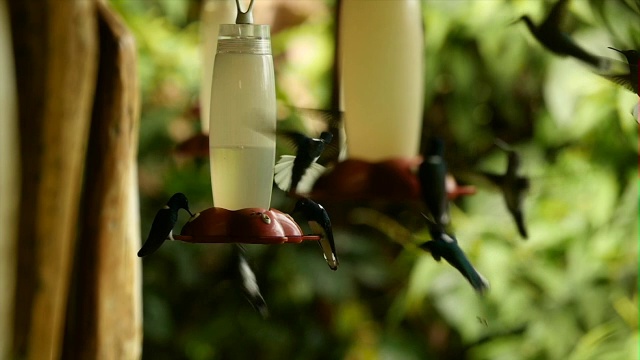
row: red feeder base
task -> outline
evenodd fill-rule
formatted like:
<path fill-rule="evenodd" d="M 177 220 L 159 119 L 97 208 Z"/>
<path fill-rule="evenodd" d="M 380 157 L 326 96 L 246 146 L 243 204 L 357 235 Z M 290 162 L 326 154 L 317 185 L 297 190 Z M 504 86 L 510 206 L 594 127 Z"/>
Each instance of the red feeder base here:
<path fill-rule="evenodd" d="M 172 236 L 177 240 L 194 243 L 231 243 L 264 244 L 298 243 L 308 240 L 320 241 L 320 235 L 304 235 L 301 229 L 291 216 L 275 209 L 249 208 L 233 211 L 222 208 L 212 207 L 194 215 L 182 229 L 181 234 Z"/>
<path fill-rule="evenodd" d="M 421 196 L 421 186 L 414 170 L 423 162 L 422 156 L 411 158 L 396 158 L 374 163 L 356 159 L 350 159 L 339 163 L 329 172 L 318 179 L 315 184 L 310 196 L 315 199 L 322 200 L 370 200 L 374 199 L 404 201 L 419 200 Z M 453 177 L 447 176 L 446 182 L 448 198 L 452 200 L 462 196 L 470 195 L 475 193 L 475 186 L 458 186 Z"/>

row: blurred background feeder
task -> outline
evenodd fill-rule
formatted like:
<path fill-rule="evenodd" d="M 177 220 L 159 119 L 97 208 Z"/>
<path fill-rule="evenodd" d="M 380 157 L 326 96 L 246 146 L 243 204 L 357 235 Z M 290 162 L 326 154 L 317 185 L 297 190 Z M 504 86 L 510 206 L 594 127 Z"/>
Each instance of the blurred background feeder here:
<path fill-rule="evenodd" d="M 455 179 L 451 174 L 447 174 L 445 179 L 445 183 L 447 194 L 447 198 L 452 201 L 462 196 L 472 195 L 476 193 L 476 187 L 471 185 L 459 185 Z"/>
<path fill-rule="evenodd" d="M 186 242 L 197 243 L 230 243 L 265 244 L 299 243 L 303 241 L 311 240 L 316 241 L 320 240 L 320 236 L 303 234 L 301 229 L 291 216 L 275 209 L 267 210 L 263 208 L 248 208 L 235 211 L 213 207 L 196 214 L 182 229 L 180 235 L 173 235 L 174 239 Z"/>
<path fill-rule="evenodd" d="M 208 134 L 198 133 L 177 145 L 175 149 L 175 153 L 181 156 L 190 157 L 209 158 L 209 138 Z"/>
<path fill-rule="evenodd" d="M 342 109 L 345 113 L 345 122 L 349 157 L 370 161 L 379 161 L 392 158 L 412 157 L 418 155 L 422 124 L 424 72 L 424 36 L 422 24 L 420 0 L 372 1 L 342 0 L 340 6 L 339 52 L 342 89 Z"/>
<path fill-rule="evenodd" d="M 338 44 L 341 85 L 341 107 L 344 112 L 347 141 L 348 160 L 338 164 L 328 173 L 317 180 L 311 196 L 320 199 L 361 200 L 370 199 L 411 200 L 420 198 L 420 186 L 414 170 L 422 161 L 418 155 L 422 126 L 424 71 L 424 37 L 419 0 L 374 1 L 342 0 L 340 6 Z"/>
<path fill-rule="evenodd" d="M 189 157 L 194 157 L 205 158 L 209 156 L 209 141 L 210 109 L 212 82 L 214 62 L 217 51 L 219 28 L 220 24 L 229 24 L 233 23 L 236 15 L 236 8 L 234 0 L 206 0 L 202 3 L 200 19 L 201 57 L 202 71 L 200 83 L 199 104 L 197 113 L 201 124 L 201 132 L 195 134 L 191 137 L 178 145 L 175 150 L 178 155 Z"/>
<path fill-rule="evenodd" d="M 234 22 L 237 10 L 235 5 L 234 0 L 205 0 L 202 4 L 200 20 L 202 52 L 201 54 L 202 68 L 202 72 L 200 84 L 200 112 L 201 130 L 207 137 L 209 133 L 210 117 L 210 109 L 212 82 L 214 62 L 217 51 L 219 28 L 220 24 L 230 24 Z M 198 137 L 199 133 L 193 137 Z M 197 156 L 203 156 L 198 153 Z"/>

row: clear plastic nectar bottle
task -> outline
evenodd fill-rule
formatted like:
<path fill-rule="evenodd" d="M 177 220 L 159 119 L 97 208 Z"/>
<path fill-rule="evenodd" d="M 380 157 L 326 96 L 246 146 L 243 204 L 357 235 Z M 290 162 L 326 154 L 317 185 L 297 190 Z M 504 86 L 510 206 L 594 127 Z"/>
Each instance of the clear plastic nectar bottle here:
<path fill-rule="evenodd" d="M 238 17 L 236 24 L 220 25 L 217 50 L 212 80 L 210 123 L 210 158 L 213 200 L 214 206 L 233 210 L 255 207 L 268 209 L 270 205 L 275 157 L 276 104 L 274 72 L 271 50 L 269 25 L 252 25 L 251 9 L 253 1 L 246 13 L 241 12 L 238 3 Z"/>

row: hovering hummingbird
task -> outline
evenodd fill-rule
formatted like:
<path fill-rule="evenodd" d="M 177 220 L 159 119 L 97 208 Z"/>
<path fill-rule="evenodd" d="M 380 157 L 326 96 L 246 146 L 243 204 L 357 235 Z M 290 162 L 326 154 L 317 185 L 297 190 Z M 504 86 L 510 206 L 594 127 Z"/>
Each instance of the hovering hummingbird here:
<path fill-rule="evenodd" d="M 269 314 L 267 305 L 261 293 L 254 273 L 244 255 L 244 248 L 239 245 L 236 246 L 236 251 L 238 259 L 239 273 L 241 277 L 244 289 L 252 306 L 258 311 L 263 318 L 267 318 Z"/>
<path fill-rule="evenodd" d="M 447 170 L 446 163 L 444 159 L 444 145 L 442 140 L 438 138 L 431 138 L 422 163 L 418 169 L 418 175 L 420 183 L 423 200 L 437 224 L 444 226 L 448 225 L 450 220 L 449 211 L 449 207 L 446 188 L 446 176 Z"/>
<path fill-rule="evenodd" d="M 274 169 L 275 173 L 274 180 L 280 189 L 286 191 L 290 194 L 296 194 L 299 190 L 303 193 L 307 193 L 310 191 L 314 181 L 324 172 L 324 167 L 316 162 L 325 149 L 326 145 L 331 143 L 333 137 L 331 133 L 326 131 L 321 133 L 320 138 L 312 138 L 297 132 L 284 132 L 281 134 L 292 140 L 297 149 L 296 156 L 286 155 L 282 155 L 280 159 L 276 164 Z"/>
<path fill-rule="evenodd" d="M 522 208 L 522 204 L 526 190 L 529 188 L 529 178 L 518 176 L 517 172 L 520 165 L 520 157 L 518 153 L 505 144 L 498 140 L 496 143 L 503 151 L 507 152 L 508 160 L 507 168 L 505 174 L 501 175 L 485 172 L 481 173 L 495 185 L 499 187 L 503 194 L 507 208 L 512 215 L 516 223 L 519 232 L 522 237 L 526 239 L 527 233 Z"/>
<path fill-rule="evenodd" d="M 639 84 L 640 80 L 638 70 L 640 59 L 640 52 L 636 50 L 621 50 L 611 47 L 607 47 L 610 49 L 618 52 L 624 55 L 628 63 L 628 67 L 629 69 L 628 73 L 608 75 L 602 75 L 606 78 L 618 84 L 635 93 L 640 96 L 638 89 Z"/>
<path fill-rule="evenodd" d="M 322 247 L 324 257 L 329 267 L 333 270 L 337 270 L 339 263 L 336 253 L 334 240 L 332 230 L 331 222 L 327 212 L 321 205 L 308 198 L 302 198 L 298 200 L 292 213 L 300 212 L 307 219 L 309 226 L 313 232 L 320 235 L 319 245 Z"/>
<path fill-rule="evenodd" d="M 183 193 L 177 193 L 172 196 L 164 207 L 158 211 L 153 221 L 149 235 L 144 244 L 137 254 L 140 257 L 146 256 L 156 251 L 163 243 L 168 238 L 172 239 L 172 230 L 177 221 L 179 209 L 185 209 L 192 217 L 193 215 L 188 208 L 188 201 L 186 197 Z"/>
<path fill-rule="evenodd" d="M 524 21 L 529 30 L 532 34 L 544 47 L 560 56 L 571 56 L 597 68 L 601 67 L 601 59 L 589 53 L 575 43 L 571 37 L 560 29 L 561 23 L 566 14 L 569 0 L 558 0 L 552 8 L 544 21 L 539 25 L 535 25 L 529 16 L 525 15 L 521 17 L 515 22 Z"/>
<path fill-rule="evenodd" d="M 467 258 L 463 251 L 459 246 L 455 237 L 448 234 L 444 231 L 442 226 L 432 221 L 426 215 L 422 214 L 426 220 L 432 240 L 425 242 L 419 246 L 424 250 L 429 251 L 435 260 L 439 261 L 443 258 L 460 272 L 469 282 L 478 293 L 482 294 L 488 290 L 489 284 L 485 278 L 475 269 Z"/>

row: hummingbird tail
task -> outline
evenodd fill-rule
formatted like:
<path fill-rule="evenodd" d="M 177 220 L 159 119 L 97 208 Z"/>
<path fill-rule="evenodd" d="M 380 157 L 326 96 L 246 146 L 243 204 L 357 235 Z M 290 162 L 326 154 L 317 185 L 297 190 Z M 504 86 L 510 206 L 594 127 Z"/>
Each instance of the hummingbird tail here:
<path fill-rule="evenodd" d="M 489 283 L 472 265 L 465 257 L 458 266 L 454 265 L 460 272 L 468 281 L 477 292 L 482 295 L 489 289 Z"/>
<path fill-rule="evenodd" d="M 264 318 L 268 317 L 268 307 L 260 291 L 255 274 L 243 254 L 245 250 L 239 245 L 236 249 L 236 253 L 238 260 L 238 268 L 246 295 L 247 299 L 250 303 L 261 315 Z"/>
<path fill-rule="evenodd" d="M 524 238 L 522 239 L 526 239 L 529 237 L 528 236 L 523 215 L 521 211 L 517 211 L 513 213 L 513 215 L 519 234 Z"/>
<path fill-rule="evenodd" d="M 468 279 L 472 286 L 480 295 L 484 295 L 489 289 L 489 283 L 487 279 L 485 278 L 479 273 L 474 269 L 472 274 L 469 275 L 471 275 Z"/>
<path fill-rule="evenodd" d="M 148 256 L 158 250 L 163 243 L 164 243 L 165 239 L 164 239 L 157 241 L 150 241 L 150 239 L 147 239 L 141 249 L 138 251 L 137 256 L 140 257 Z"/>

